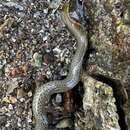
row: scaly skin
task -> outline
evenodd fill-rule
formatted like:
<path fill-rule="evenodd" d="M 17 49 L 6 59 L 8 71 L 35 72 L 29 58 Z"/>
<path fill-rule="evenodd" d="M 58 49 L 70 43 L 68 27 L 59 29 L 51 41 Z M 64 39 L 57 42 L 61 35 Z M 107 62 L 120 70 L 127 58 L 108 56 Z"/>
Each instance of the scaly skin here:
<path fill-rule="evenodd" d="M 64 23 L 71 32 L 75 37 L 77 40 L 78 45 L 77 50 L 75 54 L 72 59 L 72 62 L 69 69 L 69 73 L 67 77 L 63 80 L 58 80 L 49 82 L 37 88 L 33 99 L 33 111 L 36 121 L 36 123 L 35 130 L 48 130 L 48 122 L 47 113 L 45 107 L 49 102 L 51 94 L 65 92 L 71 89 L 79 82 L 82 65 L 83 58 L 86 51 L 88 45 L 87 40 L 87 35 L 82 26 L 78 23 L 71 19 L 69 15 L 69 3 L 65 3 L 67 4 L 64 4 L 61 12 L 61 16 Z"/>

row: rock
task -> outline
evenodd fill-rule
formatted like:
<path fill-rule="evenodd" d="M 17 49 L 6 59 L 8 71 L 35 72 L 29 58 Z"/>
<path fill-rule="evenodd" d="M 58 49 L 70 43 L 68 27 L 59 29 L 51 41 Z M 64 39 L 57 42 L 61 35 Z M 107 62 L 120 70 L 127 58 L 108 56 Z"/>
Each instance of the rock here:
<path fill-rule="evenodd" d="M 60 121 L 59 122 L 56 126 L 56 128 L 61 128 L 59 129 L 68 128 L 72 128 L 73 124 L 72 120 L 70 119 L 64 119 Z"/>
<path fill-rule="evenodd" d="M 22 122 L 21 118 L 18 118 L 17 124 L 20 128 L 21 126 L 21 122 Z"/>
<path fill-rule="evenodd" d="M 24 111 L 22 107 L 17 107 L 16 113 L 18 116 L 22 114 L 23 112 Z"/>
<path fill-rule="evenodd" d="M 12 104 L 9 104 L 8 107 L 9 110 L 13 110 L 13 108 Z"/>
<path fill-rule="evenodd" d="M 55 9 L 56 9 L 60 6 L 61 0 L 52 0 L 50 4 L 49 5 L 50 8 Z"/>
<path fill-rule="evenodd" d="M 2 100 L 2 102 L 10 103 L 10 101 L 8 97 L 4 97 Z"/>
<path fill-rule="evenodd" d="M 51 54 L 46 53 L 43 57 L 43 59 L 44 63 L 48 65 L 50 63 L 53 61 L 53 56 L 49 55 Z"/>
<path fill-rule="evenodd" d="M 33 54 L 34 65 L 37 67 L 41 67 L 42 65 L 42 55 L 36 52 L 36 53 Z"/>
<path fill-rule="evenodd" d="M 4 75 L 3 74 L 4 65 L 3 67 L 3 65 L 0 65 L 0 76 Z"/>
<path fill-rule="evenodd" d="M 36 18 L 40 16 L 40 12 L 39 11 L 35 13 L 34 14 L 34 18 Z"/>
<path fill-rule="evenodd" d="M 9 97 L 10 103 L 15 104 L 17 101 L 16 97 L 10 96 Z"/>
<path fill-rule="evenodd" d="M 8 118 L 4 115 L 0 115 L 0 125 L 5 124 L 7 119 Z"/>
<path fill-rule="evenodd" d="M 23 102 L 25 101 L 25 98 L 20 98 L 20 101 Z"/>
<path fill-rule="evenodd" d="M 28 93 L 28 97 L 32 97 L 32 92 L 30 90 Z"/>
<path fill-rule="evenodd" d="M 8 86 L 6 94 L 8 95 L 14 91 L 14 88 L 15 90 L 18 86 L 18 82 L 14 79 L 15 80 L 6 82 L 7 87 Z"/>
<path fill-rule="evenodd" d="M 2 106 L 4 107 L 0 108 L 0 113 L 6 113 L 11 111 L 5 106 Z"/>
<path fill-rule="evenodd" d="M 61 103 L 62 101 L 62 95 L 61 94 L 57 94 L 55 98 L 56 103 Z"/>
<path fill-rule="evenodd" d="M 17 68 L 14 68 L 10 69 L 9 75 L 13 78 L 17 76 L 19 73 L 19 69 Z"/>
<path fill-rule="evenodd" d="M 84 117 L 81 118 L 82 123 L 86 123 L 84 125 L 84 129 L 86 130 L 89 128 L 93 128 L 103 130 L 120 130 L 120 127 L 118 122 L 119 118 L 117 113 L 117 109 L 115 103 L 115 99 L 113 95 L 113 89 L 108 85 L 102 82 L 96 80 L 91 77 L 88 76 L 86 72 L 84 75 L 83 73 L 82 80 L 84 88 L 83 106 L 84 112 Z"/>
<path fill-rule="evenodd" d="M 17 99 L 23 98 L 26 94 L 23 89 L 24 88 L 21 88 L 17 90 Z"/>

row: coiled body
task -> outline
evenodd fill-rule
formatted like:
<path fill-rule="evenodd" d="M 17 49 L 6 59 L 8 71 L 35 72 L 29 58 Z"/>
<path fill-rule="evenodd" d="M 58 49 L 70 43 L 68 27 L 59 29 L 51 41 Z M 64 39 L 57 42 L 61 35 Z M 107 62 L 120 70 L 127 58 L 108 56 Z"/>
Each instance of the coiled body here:
<path fill-rule="evenodd" d="M 35 130 L 48 130 L 48 120 L 46 111 L 45 107 L 48 103 L 52 94 L 57 93 L 65 92 L 73 88 L 79 81 L 81 68 L 82 68 L 82 64 L 83 58 L 87 48 L 88 43 L 87 42 L 87 37 L 86 33 L 83 29 L 81 25 L 70 18 L 69 13 L 69 5 L 67 2 L 63 7 L 61 12 L 61 16 L 63 21 L 67 27 L 75 37 L 77 40 L 78 45 L 77 50 L 75 54 L 72 59 L 72 62 L 69 69 L 69 73 L 67 77 L 63 80 L 52 81 L 45 84 L 37 88 L 33 99 L 33 111 L 36 121 L 36 123 Z"/>

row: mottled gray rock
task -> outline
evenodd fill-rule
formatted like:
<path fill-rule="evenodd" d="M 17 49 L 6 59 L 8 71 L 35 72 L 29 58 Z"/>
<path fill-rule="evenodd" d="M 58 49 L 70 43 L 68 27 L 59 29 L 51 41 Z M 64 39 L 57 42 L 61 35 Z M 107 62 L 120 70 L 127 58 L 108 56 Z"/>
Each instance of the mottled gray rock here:
<path fill-rule="evenodd" d="M 80 129 L 86 130 L 94 128 L 97 130 L 99 129 L 102 130 L 120 130 L 120 125 L 119 127 L 118 120 L 119 118 L 117 113 L 117 109 L 115 103 L 115 99 L 113 96 L 113 91 L 111 87 L 104 83 L 98 81 L 90 77 L 86 74 L 84 74 L 82 80 L 85 92 L 84 91 L 83 102 L 84 117 L 81 117 L 75 124 L 76 130 L 82 130 Z"/>

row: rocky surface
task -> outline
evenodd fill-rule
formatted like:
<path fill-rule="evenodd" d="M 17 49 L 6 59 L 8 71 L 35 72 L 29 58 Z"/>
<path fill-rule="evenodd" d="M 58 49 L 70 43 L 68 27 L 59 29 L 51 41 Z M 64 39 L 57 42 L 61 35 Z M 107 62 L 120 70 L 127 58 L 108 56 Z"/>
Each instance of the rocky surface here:
<path fill-rule="evenodd" d="M 59 13 L 55 13 L 56 9 L 60 5 L 60 1 L 55 1 L 50 2 L 49 0 L 14 0 L 5 0 L 0 2 L 0 81 L 0 93 L 1 97 L 0 102 L 0 129 L 3 130 L 30 130 L 35 127 L 33 125 L 35 122 L 32 116 L 32 100 L 33 92 L 36 86 L 35 81 L 40 83 L 44 83 L 51 80 L 60 79 L 67 75 L 68 67 L 71 60 L 71 56 L 76 48 L 76 44 L 75 41 L 67 30 L 63 24 L 60 19 Z"/>
<path fill-rule="evenodd" d="M 84 73 L 82 77 L 82 80 L 84 88 L 83 105 L 84 116 L 82 116 L 82 112 L 77 112 L 76 115 L 78 120 L 75 122 L 75 126 L 76 130 L 80 130 L 84 129 L 85 130 L 94 129 L 99 130 L 97 129 L 104 130 L 120 130 L 120 127 L 118 121 L 119 118 L 117 113 L 117 109 L 115 103 L 115 99 L 113 96 L 113 91 L 111 87 L 106 84 L 96 80 L 93 78 Z"/>
<path fill-rule="evenodd" d="M 92 47 L 94 50 L 90 55 L 87 68 L 89 74 L 94 75 L 95 75 L 96 79 L 107 83 L 112 86 L 115 93 L 115 98 L 116 96 L 119 111 L 123 111 L 121 110 L 123 106 L 124 105 L 128 103 L 129 105 L 130 79 L 129 74 L 130 60 L 129 62 L 130 56 L 130 27 L 128 23 L 124 22 L 126 20 L 125 19 L 129 20 L 129 1 L 125 0 L 113 0 L 109 1 L 105 0 L 106 1 L 86 1 L 86 5 L 89 6 L 89 13 L 91 17 L 91 21 L 92 21 L 90 40 Z M 129 118 L 129 114 L 126 114 L 126 118 L 130 119 Z M 121 125 L 126 123 L 121 123 L 119 120 L 120 124 Z M 123 129 L 127 129 L 122 125 Z M 123 119 L 123 115 L 119 115 L 122 117 Z M 127 14 L 127 18 L 125 17 Z"/>

